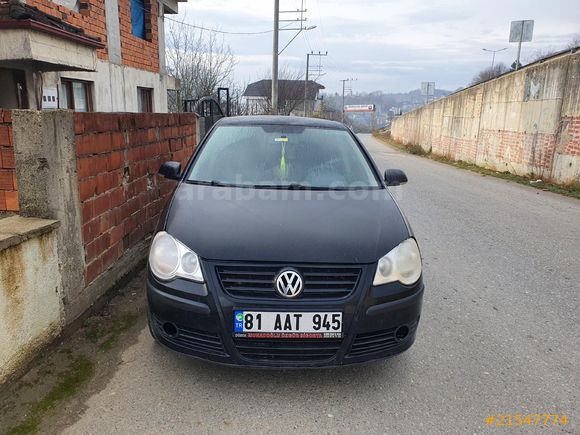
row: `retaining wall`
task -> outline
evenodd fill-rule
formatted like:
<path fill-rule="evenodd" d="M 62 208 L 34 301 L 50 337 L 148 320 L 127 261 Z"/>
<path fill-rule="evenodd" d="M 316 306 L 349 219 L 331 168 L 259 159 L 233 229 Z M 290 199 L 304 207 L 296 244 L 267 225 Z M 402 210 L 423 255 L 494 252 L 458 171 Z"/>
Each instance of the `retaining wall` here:
<path fill-rule="evenodd" d="M 570 52 L 529 66 L 522 69 L 472 87 L 431 103 L 397 118 L 392 123 L 391 134 L 394 139 L 403 143 L 420 145 L 424 150 L 455 160 L 460 160 L 501 171 L 507 171 L 520 175 L 532 174 L 561 183 L 580 182 L 580 52 Z"/>

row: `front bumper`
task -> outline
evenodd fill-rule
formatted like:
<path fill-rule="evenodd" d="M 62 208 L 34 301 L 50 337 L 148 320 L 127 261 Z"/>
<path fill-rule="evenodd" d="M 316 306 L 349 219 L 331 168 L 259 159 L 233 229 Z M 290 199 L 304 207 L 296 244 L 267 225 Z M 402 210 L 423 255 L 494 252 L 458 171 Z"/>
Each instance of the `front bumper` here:
<path fill-rule="evenodd" d="M 271 300 L 233 297 L 224 291 L 215 272 L 215 265 L 205 262 L 204 267 L 205 285 L 178 279 L 169 283 L 161 283 L 149 271 L 147 281 L 147 292 L 150 312 L 149 325 L 153 337 L 162 344 L 176 351 L 196 357 L 228 365 L 259 367 L 281 367 L 288 368 L 341 366 L 390 357 L 406 350 L 413 344 L 420 318 L 424 285 L 422 279 L 413 286 L 406 286 L 396 283 L 373 287 L 374 265 L 363 266 L 363 270 L 355 291 L 348 297 L 335 300 L 313 301 L 279 299 Z M 240 339 L 233 336 L 233 311 L 241 309 L 259 311 L 343 312 L 343 339 L 306 340 Z"/>

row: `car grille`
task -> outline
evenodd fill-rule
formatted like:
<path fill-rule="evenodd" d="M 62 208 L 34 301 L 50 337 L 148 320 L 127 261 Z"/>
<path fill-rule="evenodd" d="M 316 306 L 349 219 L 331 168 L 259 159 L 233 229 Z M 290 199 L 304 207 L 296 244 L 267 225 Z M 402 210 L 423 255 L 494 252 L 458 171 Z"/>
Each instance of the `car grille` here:
<path fill-rule="evenodd" d="M 174 344 L 188 349 L 194 351 L 203 352 L 209 354 L 221 356 L 227 356 L 226 352 L 219 334 L 203 331 L 191 329 L 187 329 L 177 325 L 178 333 L 175 335 L 169 335 L 164 332 L 162 327 L 163 323 L 159 319 L 155 318 L 158 332 L 162 335 L 163 339 Z"/>
<path fill-rule="evenodd" d="M 416 329 L 417 325 L 418 324 L 409 325 L 409 334 L 402 340 L 398 340 L 395 336 L 395 332 L 397 328 L 393 328 L 379 331 L 357 334 L 353 342 L 349 356 L 353 357 L 364 356 L 370 354 L 386 351 L 396 347 L 411 337 L 412 337 Z"/>
<path fill-rule="evenodd" d="M 306 341 L 279 340 L 257 341 L 253 340 L 237 339 L 235 344 L 238 351 L 244 358 L 256 361 L 260 361 L 311 362 L 327 360 L 335 356 L 341 345 L 342 340 Z"/>
<path fill-rule="evenodd" d="M 218 265 L 216 270 L 222 286 L 226 292 L 232 296 L 242 298 L 251 298 L 274 299 L 282 297 L 274 289 L 274 280 L 276 276 L 286 265 Z M 298 266 L 292 266 L 301 273 L 304 279 L 304 290 L 299 299 L 338 299 L 348 297 L 355 289 L 361 274 L 361 267 L 337 266 Z"/>

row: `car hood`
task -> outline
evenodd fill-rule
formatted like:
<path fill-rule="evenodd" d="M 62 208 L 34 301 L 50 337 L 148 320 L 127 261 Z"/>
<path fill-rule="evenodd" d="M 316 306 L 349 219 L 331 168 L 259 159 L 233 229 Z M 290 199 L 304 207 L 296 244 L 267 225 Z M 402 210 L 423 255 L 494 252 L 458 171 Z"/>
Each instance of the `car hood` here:
<path fill-rule="evenodd" d="M 182 183 L 177 189 L 167 214 L 165 230 L 197 253 L 201 258 L 224 261 L 316 263 L 374 263 L 411 234 L 397 205 L 386 190 L 354 191 L 299 191 L 252 189 L 205 186 Z"/>

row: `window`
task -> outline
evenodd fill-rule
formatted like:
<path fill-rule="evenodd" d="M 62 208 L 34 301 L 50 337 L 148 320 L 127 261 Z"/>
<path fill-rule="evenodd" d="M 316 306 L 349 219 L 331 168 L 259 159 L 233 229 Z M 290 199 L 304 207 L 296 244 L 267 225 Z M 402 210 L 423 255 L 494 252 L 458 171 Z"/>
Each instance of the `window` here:
<path fill-rule="evenodd" d="M 269 125 L 265 126 L 224 126 L 216 128 L 200 151 L 188 177 L 189 182 L 223 184 L 241 186 L 285 188 L 292 187 L 324 189 L 379 188 L 379 184 L 372 169 L 358 145 L 348 131 L 322 128 L 282 125 Z"/>
<path fill-rule="evenodd" d="M 132 30 L 133 35 L 142 39 L 145 39 L 146 35 L 145 26 L 145 4 L 144 0 L 131 0 L 131 8 Z"/>
<path fill-rule="evenodd" d="M 61 96 L 61 107 L 71 109 L 80 112 L 89 112 L 93 111 L 92 96 L 92 83 L 89 82 L 65 79 L 62 79 Z"/>
<path fill-rule="evenodd" d="M 138 95 L 138 112 L 153 112 L 153 89 L 151 88 L 137 87 Z"/>

